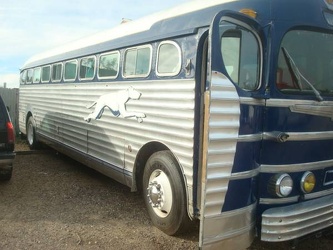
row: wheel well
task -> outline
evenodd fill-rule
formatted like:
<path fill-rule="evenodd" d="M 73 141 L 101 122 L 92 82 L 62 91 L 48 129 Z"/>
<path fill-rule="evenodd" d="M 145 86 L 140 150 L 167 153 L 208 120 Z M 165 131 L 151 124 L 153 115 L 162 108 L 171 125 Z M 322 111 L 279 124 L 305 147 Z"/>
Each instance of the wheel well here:
<path fill-rule="evenodd" d="M 30 113 L 29 111 L 26 116 L 26 120 L 25 122 L 26 126 L 29 119 L 32 115 L 31 111 Z"/>
<path fill-rule="evenodd" d="M 25 138 L 25 137 L 27 133 L 27 123 L 29 119 L 32 115 L 33 114 L 29 111 L 26 116 L 25 122 L 25 126 L 23 131 L 25 131 L 25 135 L 21 130 L 21 133 L 22 139 Z"/>
<path fill-rule="evenodd" d="M 144 168 L 148 159 L 153 153 L 164 150 L 168 150 L 168 148 L 163 144 L 159 142 L 150 142 L 143 146 L 139 151 L 137 155 L 134 170 L 135 174 L 133 182 L 132 191 L 136 191 L 136 190 L 140 192 L 142 191 L 142 180 Z"/>

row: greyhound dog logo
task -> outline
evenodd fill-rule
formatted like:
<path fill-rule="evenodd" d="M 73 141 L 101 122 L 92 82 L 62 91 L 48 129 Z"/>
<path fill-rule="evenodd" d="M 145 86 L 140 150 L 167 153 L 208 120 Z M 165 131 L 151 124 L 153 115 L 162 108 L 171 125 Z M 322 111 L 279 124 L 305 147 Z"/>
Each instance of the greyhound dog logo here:
<path fill-rule="evenodd" d="M 136 100 L 140 99 L 141 93 L 136 90 L 131 86 L 125 90 L 118 91 L 116 92 L 105 94 L 99 97 L 98 100 L 87 106 L 86 108 L 91 109 L 94 105 L 95 107 L 94 111 L 84 118 L 85 121 L 90 122 L 92 118 L 96 120 L 101 118 L 106 107 L 109 108 L 112 114 L 117 117 L 130 118 L 135 118 L 141 123 L 146 116 L 142 113 L 134 112 L 128 112 L 126 109 L 126 104 L 130 99 Z"/>

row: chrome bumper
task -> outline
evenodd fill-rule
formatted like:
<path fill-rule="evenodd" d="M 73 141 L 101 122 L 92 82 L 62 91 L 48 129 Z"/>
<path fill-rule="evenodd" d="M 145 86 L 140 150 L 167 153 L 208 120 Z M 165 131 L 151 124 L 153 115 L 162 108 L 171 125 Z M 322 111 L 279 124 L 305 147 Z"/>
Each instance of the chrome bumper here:
<path fill-rule="evenodd" d="M 309 201 L 305 201 L 300 203 L 288 206 L 268 209 L 262 215 L 261 241 L 265 241 L 274 242 L 285 241 L 293 239 L 333 226 L 333 195 L 327 196 Z"/>

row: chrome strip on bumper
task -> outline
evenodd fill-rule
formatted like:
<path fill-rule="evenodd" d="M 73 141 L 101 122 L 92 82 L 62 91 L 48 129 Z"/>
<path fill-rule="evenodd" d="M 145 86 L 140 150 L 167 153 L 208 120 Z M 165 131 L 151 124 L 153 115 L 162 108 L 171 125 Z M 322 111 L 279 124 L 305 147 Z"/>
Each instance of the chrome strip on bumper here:
<path fill-rule="evenodd" d="M 288 206 L 268 209 L 262 215 L 262 219 L 261 240 L 273 242 L 285 241 L 297 238 L 323 229 L 333 225 L 333 195 L 329 195 L 324 197 Z"/>

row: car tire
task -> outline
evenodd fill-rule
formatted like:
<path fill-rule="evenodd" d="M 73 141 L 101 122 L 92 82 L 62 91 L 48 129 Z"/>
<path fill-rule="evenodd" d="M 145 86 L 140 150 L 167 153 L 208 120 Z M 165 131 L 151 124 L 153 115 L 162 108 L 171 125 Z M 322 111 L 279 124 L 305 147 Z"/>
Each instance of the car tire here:
<path fill-rule="evenodd" d="M 30 149 L 37 149 L 39 146 L 39 144 L 36 138 L 36 129 L 35 122 L 32 116 L 30 116 L 28 120 L 26 128 L 27 134 L 26 136 L 28 144 Z"/>
<path fill-rule="evenodd" d="M 170 151 L 159 151 L 150 156 L 146 164 L 143 175 L 143 194 L 148 213 L 154 226 L 155 226 L 168 235 L 175 235 L 183 233 L 189 226 L 191 222 L 188 216 L 187 211 L 186 192 L 184 182 L 178 163 Z"/>

